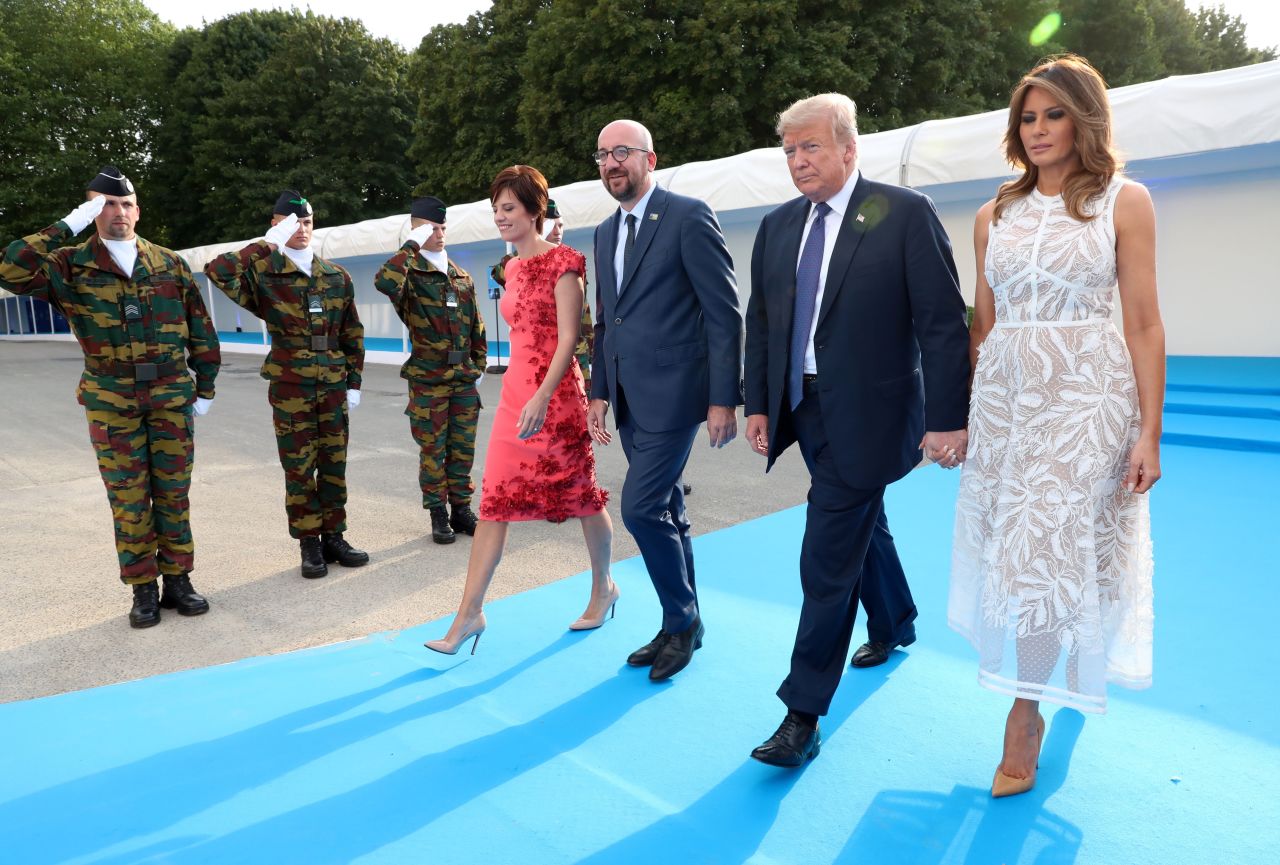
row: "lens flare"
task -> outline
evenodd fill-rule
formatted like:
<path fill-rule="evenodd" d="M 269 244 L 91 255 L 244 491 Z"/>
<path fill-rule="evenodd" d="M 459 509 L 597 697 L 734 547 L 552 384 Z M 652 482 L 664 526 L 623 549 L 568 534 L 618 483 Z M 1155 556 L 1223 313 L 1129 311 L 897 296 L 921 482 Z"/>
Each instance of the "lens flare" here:
<path fill-rule="evenodd" d="M 1061 13 L 1053 12 L 1043 18 L 1030 33 L 1029 41 L 1032 46 L 1041 46 L 1050 40 L 1060 27 L 1062 22 Z"/>

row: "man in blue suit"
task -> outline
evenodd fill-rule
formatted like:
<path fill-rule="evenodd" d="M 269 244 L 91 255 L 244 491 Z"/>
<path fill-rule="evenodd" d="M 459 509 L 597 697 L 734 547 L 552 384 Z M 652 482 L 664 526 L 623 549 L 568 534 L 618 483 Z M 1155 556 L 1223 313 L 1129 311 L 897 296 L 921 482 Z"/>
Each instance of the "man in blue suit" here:
<path fill-rule="evenodd" d="M 711 447 L 723 447 L 737 435 L 736 407 L 741 404 L 742 325 L 732 261 L 714 213 L 704 202 L 661 189 L 651 177 L 657 161 L 650 132 L 635 121 L 617 120 L 602 129 L 594 155 L 604 187 L 620 204 L 619 210 L 598 226 L 594 241 L 597 302 L 588 427 L 594 440 L 605 445 L 612 439 L 604 423 L 610 404 L 629 465 L 621 496 L 622 520 L 637 542 L 664 612 L 658 636 L 627 657 L 629 665 L 648 668 L 651 681 L 667 680 L 688 665 L 704 634 L 696 590 L 691 537 L 680 480 L 699 426 L 706 421 Z"/>
<path fill-rule="evenodd" d="M 798 766 L 817 755 L 820 744 L 817 718 L 826 713 L 840 679 L 859 601 L 867 609 L 869 640 L 852 658 L 854 667 L 881 664 L 895 647 L 913 643 L 916 609 L 884 515 L 884 489 L 920 463 L 920 453 L 950 469 L 965 458 L 969 365 L 965 310 L 948 239 L 929 198 L 908 189 L 869 181 L 857 169 L 856 111 L 852 100 L 838 93 L 798 101 L 780 116 L 777 129 L 799 197 L 777 208 L 762 220 L 753 249 L 747 328 L 745 388 L 748 444 L 768 459 L 766 471 L 789 445 L 797 441 L 812 478 L 799 566 L 803 601 L 790 672 L 777 693 L 789 710 L 779 729 L 751 755 L 773 765 Z"/>

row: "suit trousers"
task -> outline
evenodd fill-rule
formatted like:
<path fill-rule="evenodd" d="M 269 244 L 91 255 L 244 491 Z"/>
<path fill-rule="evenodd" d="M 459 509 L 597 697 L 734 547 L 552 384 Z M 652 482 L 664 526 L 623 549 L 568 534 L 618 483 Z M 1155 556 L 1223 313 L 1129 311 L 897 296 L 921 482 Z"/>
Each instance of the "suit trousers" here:
<path fill-rule="evenodd" d="M 776 693 L 788 708 L 818 715 L 826 715 L 845 666 L 859 601 L 867 608 L 869 639 L 896 643 L 918 615 L 883 510 L 884 487 L 866 490 L 845 485 L 837 473 L 821 413 L 820 398 L 816 391 L 808 392 L 792 416 L 796 436 L 811 477 L 800 563 L 803 602 L 789 674 Z"/>
<path fill-rule="evenodd" d="M 621 513 L 625 526 L 635 539 L 663 609 L 663 629 L 670 633 L 679 633 L 690 627 L 698 613 L 692 542 L 681 482 L 681 478 L 700 424 L 658 433 L 648 432 L 637 427 L 629 413 L 620 407 L 618 431 L 629 466 L 622 490 Z"/>

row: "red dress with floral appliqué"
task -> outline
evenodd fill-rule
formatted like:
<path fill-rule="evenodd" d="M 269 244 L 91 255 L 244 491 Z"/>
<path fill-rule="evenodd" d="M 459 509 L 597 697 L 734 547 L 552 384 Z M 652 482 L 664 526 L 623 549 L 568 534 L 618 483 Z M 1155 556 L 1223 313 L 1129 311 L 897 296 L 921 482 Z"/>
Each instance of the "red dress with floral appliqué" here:
<path fill-rule="evenodd" d="M 586 426 L 587 401 L 581 371 L 576 358 L 571 358 L 570 365 L 552 395 L 542 429 L 525 440 L 517 438 L 519 414 L 545 378 L 557 344 L 555 284 L 564 273 L 585 274 L 585 256 L 563 245 L 526 260 L 514 259 L 507 265 L 507 287 L 499 308 L 509 327 L 510 365 L 505 375 L 487 451 L 481 489 L 480 519 L 498 521 L 548 520 L 554 523 L 598 513 L 605 507 L 608 493 L 597 485 L 593 450 Z"/>

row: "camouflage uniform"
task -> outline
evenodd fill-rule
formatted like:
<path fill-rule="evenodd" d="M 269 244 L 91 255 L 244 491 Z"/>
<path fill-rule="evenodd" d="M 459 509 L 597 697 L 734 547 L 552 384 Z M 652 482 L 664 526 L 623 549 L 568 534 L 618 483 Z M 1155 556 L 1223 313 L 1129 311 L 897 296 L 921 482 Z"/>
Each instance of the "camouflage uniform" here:
<path fill-rule="evenodd" d="M 137 260 L 129 278 L 122 273 L 96 235 L 76 246 L 61 246 L 73 237 L 65 221 L 9 244 L 0 267 L 0 288 L 46 300 L 65 316 L 84 353 L 85 369 L 77 389 L 77 399 L 86 409 L 91 439 L 111 506 L 121 578 L 127 585 L 154 582 L 158 574 L 180 575 L 193 570 L 193 544 L 189 521 L 189 492 L 193 455 L 192 404 L 196 396 L 212 400 L 220 359 L 218 339 L 188 265 L 172 251 L 137 238 Z"/>
<path fill-rule="evenodd" d="M 286 508 L 291 536 L 297 538 L 346 532 L 346 456 L 348 433 L 347 389 L 359 390 L 364 357 L 363 330 L 357 314 L 351 277 L 342 267 L 314 256 L 311 277 L 263 240 L 216 257 L 204 269 L 209 279 L 234 302 L 263 319 L 271 336 L 271 346 L 260 373 L 270 384 L 268 390 L 280 460 L 286 478 Z"/>
<path fill-rule="evenodd" d="M 588 284 L 587 277 L 583 275 L 584 293 L 579 339 L 573 353 L 579 364 L 587 391 L 590 392 L 590 366 L 594 342 L 594 323 L 591 312 L 586 289 Z M 505 266 L 515 255 L 506 255 L 492 268 L 491 275 L 498 284 L 505 287 Z"/>
<path fill-rule="evenodd" d="M 475 489 L 471 477 L 480 400 L 475 383 L 486 367 L 487 347 L 484 327 L 478 309 L 472 276 L 449 260 L 447 275 L 436 268 L 419 251 L 418 243 L 410 240 L 378 270 L 374 287 L 390 298 L 399 317 L 409 330 L 412 347 L 410 356 L 401 369 L 401 376 L 408 381 L 409 399 L 405 414 L 409 417 L 411 432 L 420 447 L 419 480 L 425 509 L 469 505 Z"/>

